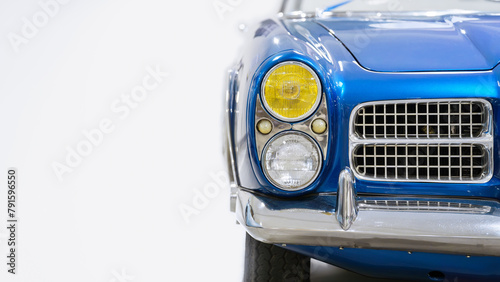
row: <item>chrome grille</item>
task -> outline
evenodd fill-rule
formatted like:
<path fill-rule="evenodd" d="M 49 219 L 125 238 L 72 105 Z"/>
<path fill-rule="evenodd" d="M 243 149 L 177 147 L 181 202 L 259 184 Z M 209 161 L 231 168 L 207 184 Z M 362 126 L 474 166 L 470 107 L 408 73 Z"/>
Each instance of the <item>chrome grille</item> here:
<path fill-rule="evenodd" d="M 352 112 L 350 122 L 350 157 L 351 167 L 358 178 L 370 180 L 385 181 L 444 182 L 463 182 L 470 183 L 485 182 L 492 178 L 492 151 L 493 147 L 492 122 L 492 110 L 491 105 L 488 101 L 481 99 L 458 99 L 440 100 L 402 100 L 365 103 L 357 106 Z"/>
<path fill-rule="evenodd" d="M 356 135 L 361 138 L 426 138 L 430 139 L 435 138 L 467 138 L 480 137 L 486 130 L 488 125 L 484 102 L 480 101 L 425 101 L 423 102 L 401 102 L 390 104 L 375 104 L 367 105 L 358 109 L 354 118 L 354 130 Z"/>
<path fill-rule="evenodd" d="M 377 144 L 368 144 L 357 146 L 353 154 L 353 164 L 356 171 L 361 175 L 369 178 L 413 180 L 422 180 L 474 181 L 483 179 L 488 165 L 488 154 L 483 145 L 465 144 Z"/>

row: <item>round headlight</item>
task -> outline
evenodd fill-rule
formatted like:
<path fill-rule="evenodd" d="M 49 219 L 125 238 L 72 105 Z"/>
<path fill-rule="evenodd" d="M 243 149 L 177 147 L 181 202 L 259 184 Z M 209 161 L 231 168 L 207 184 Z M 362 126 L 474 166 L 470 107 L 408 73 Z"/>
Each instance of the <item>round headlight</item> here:
<path fill-rule="evenodd" d="M 315 72 L 305 64 L 297 62 L 287 62 L 276 65 L 265 76 L 262 86 L 262 99 L 265 107 L 275 118 L 287 121 L 298 121 L 304 119 L 313 113 L 316 109 L 320 102 L 321 96 L 321 84 Z"/>
<path fill-rule="evenodd" d="M 281 189 L 289 191 L 296 191 L 307 187 L 316 179 L 320 171 L 322 163 L 322 159 L 320 149 L 314 140 L 305 134 L 297 132 L 286 132 L 277 135 L 270 140 L 263 151 L 262 164 L 263 170 L 267 178 L 272 184 Z"/>

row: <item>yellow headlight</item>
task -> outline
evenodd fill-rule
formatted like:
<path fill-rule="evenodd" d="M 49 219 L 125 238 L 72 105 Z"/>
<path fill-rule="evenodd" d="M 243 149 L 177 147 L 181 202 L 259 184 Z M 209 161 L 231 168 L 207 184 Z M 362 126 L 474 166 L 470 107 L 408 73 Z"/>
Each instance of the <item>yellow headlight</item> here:
<path fill-rule="evenodd" d="M 287 121 L 297 121 L 307 117 L 316 109 L 320 101 L 321 88 L 319 80 L 314 71 L 304 64 L 296 62 L 288 62 L 277 65 L 269 71 L 264 80 L 262 89 L 263 93 L 263 99 L 265 107 L 277 118 Z"/>

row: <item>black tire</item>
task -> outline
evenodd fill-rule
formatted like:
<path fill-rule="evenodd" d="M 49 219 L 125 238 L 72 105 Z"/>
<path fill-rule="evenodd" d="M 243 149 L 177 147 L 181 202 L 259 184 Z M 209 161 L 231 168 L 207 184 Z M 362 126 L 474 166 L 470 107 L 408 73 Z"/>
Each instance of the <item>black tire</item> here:
<path fill-rule="evenodd" d="M 285 282 L 310 281 L 310 258 L 274 245 L 262 243 L 252 238 L 250 235 L 246 234 L 246 246 L 245 261 L 244 282 L 260 282 L 265 281 L 276 282 L 287 281 Z"/>

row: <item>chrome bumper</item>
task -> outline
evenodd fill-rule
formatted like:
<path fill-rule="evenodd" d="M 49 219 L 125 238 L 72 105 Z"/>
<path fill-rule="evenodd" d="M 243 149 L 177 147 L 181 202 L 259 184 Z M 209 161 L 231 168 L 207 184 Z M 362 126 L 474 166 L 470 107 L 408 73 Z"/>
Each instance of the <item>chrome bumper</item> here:
<path fill-rule="evenodd" d="M 396 198 L 388 196 L 384 197 L 357 197 L 347 170 L 340 177 L 338 195 L 319 195 L 298 200 L 282 199 L 258 195 L 240 189 L 237 194 L 236 212 L 238 221 L 243 225 L 251 236 L 265 243 L 376 249 L 422 252 L 443 253 L 472 256 L 500 256 L 500 204 L 496 201 L 451 199 Z"/>

